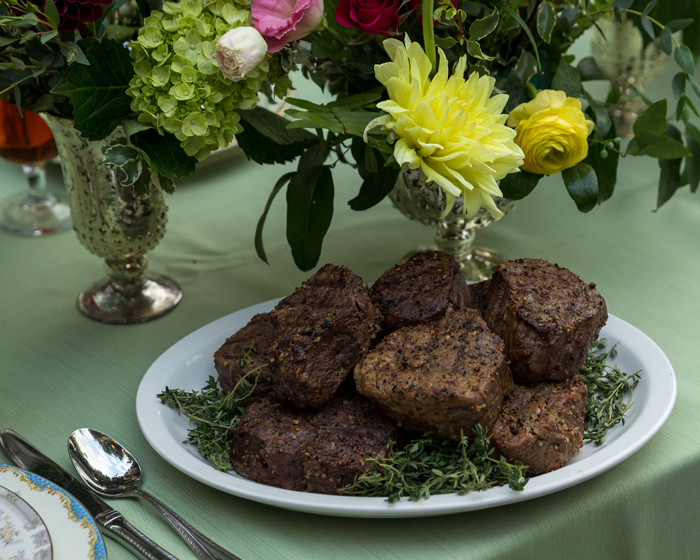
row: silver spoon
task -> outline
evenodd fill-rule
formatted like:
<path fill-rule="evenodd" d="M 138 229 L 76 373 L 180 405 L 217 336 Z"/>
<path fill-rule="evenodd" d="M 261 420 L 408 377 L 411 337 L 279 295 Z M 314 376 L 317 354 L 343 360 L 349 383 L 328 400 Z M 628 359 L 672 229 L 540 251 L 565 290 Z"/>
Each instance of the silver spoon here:
<path fill-rule="evenodd" d="M 142 497 L 158 511 L 175 529 L 201 560 L 241 560 L 239 557 L 227 551 L 191 526 L 166 506 L 149 494 L 140 489 L 141 479 L 141 469 L 135 458 L 120 444 L 108 436 L 98 431 L 85 428 L 73 432 L 68 441 L 68 450 L 70 458 L 76 470 L 87 486 L 100 495 L 114 498 L 135 495 Z"/>

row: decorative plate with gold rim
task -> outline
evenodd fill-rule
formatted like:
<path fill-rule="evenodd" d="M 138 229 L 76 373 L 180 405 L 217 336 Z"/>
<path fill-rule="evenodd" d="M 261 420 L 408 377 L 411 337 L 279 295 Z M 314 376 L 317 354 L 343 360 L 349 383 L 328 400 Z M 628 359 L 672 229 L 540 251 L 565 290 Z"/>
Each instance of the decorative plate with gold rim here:
<path fill-rule="evenodd" d="M 15 467 L 0 463 L 0 558 L 7 560 L 107 560 L 106 548 L 101 534 L 92 517 L 74 497 L 56 485 L 39 476 Z"/>

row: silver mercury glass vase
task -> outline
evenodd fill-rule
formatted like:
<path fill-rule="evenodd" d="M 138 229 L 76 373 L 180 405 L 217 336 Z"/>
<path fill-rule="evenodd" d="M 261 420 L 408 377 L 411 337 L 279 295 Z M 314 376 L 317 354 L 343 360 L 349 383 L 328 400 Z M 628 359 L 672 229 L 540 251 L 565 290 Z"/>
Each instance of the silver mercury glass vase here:
<path fill-rule="evenodd" d="M 394 189 L 388 194 L 394 206 L 407 217 L 434 229 L 435 246 L 420 246 L 405 255 L 404 260 L 418 253 L 433 250 L 440 250 L 453 256 L 459 265 L 466 281 L 479 281 L 489 279 L 492 275 L 494 266 L 506 260 L 505 256 L 497 250 L 474 245 L 477 229 L 485 227 L 494 221 L 490 214 L 483 207 L 473 218 L 467 218 L 462 214 L 463 201 L 459 196 L 451 210 L 445 217 L 441 217 L 446 207 L 446 196 L 440 187 L 434 184 L 429 185 L 422 179 L 418 170 L 400 172 Z M 516 205 L 515 201 L 505 198 L 495 198 L 496 205 L 505 214 L 511 211 Z"/>
<path fill-rule="evenodd" d="M 141 323 L 161 316 L 174 308 L 182 299 L 182 292 L 178 284 L 166 276 L 145 272 L 147 261 L 146 253 L 154 248 L 164 235 L 167 218 L 167 208 L 162 190 L 154 185 L 149 199 L 138 199 L 133 196 L 133 187 L 121 185 L 118 179 L 119 170 L 105 167 L 102 148 L 125 134 L 119 128 L 102 141 L 88 141 L 75 129 L 71 121 L 44 113 L 43 117 L 53 132 L 61 160 L 64 181 L 68 195 L 74 229 L 80 242 L 92 253 L 105 259 L 107 276 L 88 285 L 79 293 L 78 306 L 81 312 L 93 319 L 104 323 L 125 324 Z"/>

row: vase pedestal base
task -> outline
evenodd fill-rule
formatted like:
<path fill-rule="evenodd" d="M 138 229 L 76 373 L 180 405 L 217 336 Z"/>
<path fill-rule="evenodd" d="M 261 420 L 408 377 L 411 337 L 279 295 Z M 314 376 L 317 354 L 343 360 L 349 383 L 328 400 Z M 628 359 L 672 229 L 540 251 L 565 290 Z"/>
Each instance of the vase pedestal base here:
<path fill-rule="evenodd" d="M 180 286 L 173 280 L 163 275 L 148 273 L 139 289 L 131 290 L 120 290 L 109 276 L 92 283 L 82 290 L 78 298 L 78 307 L 83 314 L 90 318 L 100 322 L 112 324 L 133 324 L 145 322 L 159 317 L 167 313 L 177 306 L 182 298 L 182 292 Z"/>
<path fill-rule="evenodd" d="M 504 254 L 494 249 L 480 246 L 472 246 L 468 252 L 461 252 L 455 253 L 437 245 L 431 246 L 418 246 L 403 256 L 402 262 L 419 253 L 423 253 L 431 251 L 442 251 L 447 252 L 455 258 L 466 281 L 475 282 L 491 279 L 493 272 L 493 268 L 497 265 L 508 260 Z"/>
<path fill-rule="evenodd" d="M 72 227 L 69 208 L 66 195 L 60 192 L 54 193 L 49 192 L 40 197 L 34 197 L 24 192 L 18 192 L 0 201 L 0 227 L 6 230 L 23 235 L 38 236 L 64 231 Z"/>

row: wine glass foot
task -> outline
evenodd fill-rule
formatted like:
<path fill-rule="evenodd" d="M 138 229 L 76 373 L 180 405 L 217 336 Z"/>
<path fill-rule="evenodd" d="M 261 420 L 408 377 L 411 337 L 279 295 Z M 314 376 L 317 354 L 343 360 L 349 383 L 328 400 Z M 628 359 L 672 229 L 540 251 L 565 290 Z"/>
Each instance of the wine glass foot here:
<path fill-rule="evenodd" d="M 182 292 L 180 286 L 173 280 L 163 275 L 148 273 L 140 290 L 133 291 L 128 293 L 118 290 L 110 277 L 106 277 L 92 283 L 82 290 L 78 298 L 78 307 L 83 314 L 90 318 L 100 322 L 112 324 L 131 324 L 142 323 L 162 316 L 176 307 L 182 298 Z"/>
<path fill-rule="evenodd" d="M 34 197 L 25 191 L 13 194 L 0 201 L 0 227 L 6 230 L 23 235 L 40 236 L 58 232 L 70 229 L 72 225 L 70 217 L 70 211 L 67 200 L 67 195 L 62 192 L 50 192 L 40 197 Z"/>
<path fill-rule="evenodd" d="M 480 246 L 472 246 L 469 252 L 456 254 L 451 255 L 455 258 L 466 281 L 472 282 L 476 282 L 490 279 L 493 274 L 493 268 L 497 265 L 508 260 L 504 254 L 494 249 Z M 431 251 L 440 251 L 441 249 L 435 245 L 430 246 L 418 246 L 407 253 L 402 257 L 401 262 L 403 262 L 419 253 L 423 253 Z"/>

